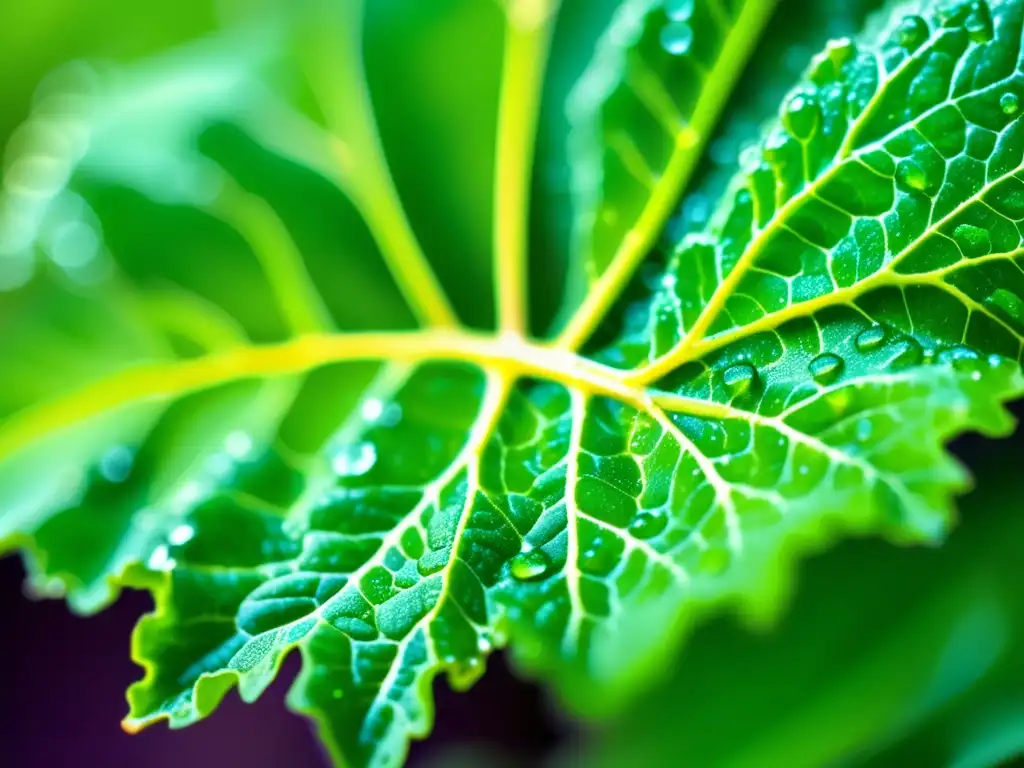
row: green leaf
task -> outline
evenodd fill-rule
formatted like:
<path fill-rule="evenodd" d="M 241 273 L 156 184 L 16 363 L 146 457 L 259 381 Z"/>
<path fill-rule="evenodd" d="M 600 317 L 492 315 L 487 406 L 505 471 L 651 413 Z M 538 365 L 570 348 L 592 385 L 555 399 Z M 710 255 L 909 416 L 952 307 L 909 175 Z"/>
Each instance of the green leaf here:
<path fill-rule="evenodd" d="M 0 207 L 4 227 L 1 311 L 20 331 L 3 338 L 6 365 L 0 445 L 0 542 L 29 551 L 34 583 L 41 592 L 67 591 L 75 608 L 93 611 L 125 585 L 152 589 L 157 610 L 141 622 L 132 649 L 147 674 L 130 692 L 129 730 L 163 719 L 178 727 L 204 718 L 234 686 L 247 701 L 266 690 L 287 653 L 298 648 L 304 663 L 289 698 L 292 708 L 313 717 L 338 764 L 395 765 L 432 724 L 430 687 L 439 673 L 461 688 L 480 676 L 489 651 L 507 644 L 524 672 L 550 680 L 577 712 L 614 712 L 657 673 L 684 629 L 709 610 L 735 604 L 760 621 L 775 615 L 794 557 L 850 533 L 880 533 L 900 543 L 941 541 L 966 474 L 944 451 L 944 442 L 967 429 L 1003 436 L 1014 426 L 1002 403 L 1022 393 L 1024 278 L 1018 226 L 1024 142 L 1016 109 L 1023 5 L 1015 0 L 967 3 L 881 23 L 861 40 L 829 43 L 735 179 L 706 230 L 685 235 L 649 298 L 617 318 L 609 308 L 662 224 L 697 155 L 664 156 L 666 186 L 638 197 L 608 176 L 598 192 L 658 209 L 609 289 L 596 287 L 567 327 L 583 329 L 550 345 L 529 337 L 528 196 L 544 73 L 557 2 L 502 1 L 502 66 L 496 97 L 491 260 L 467 267 L 460 300 L 448 299 L 439 253 L 423 250 L 426 202 L 415 225 L 402 204 L 418 173 L 393 174 L 374 108 L 382 100 L 364 71 L 362 4 L 314 1 L 257 15 L 193 49 L 50 94 L 15 148 Z M 692 19 L 735 29 L 678 58 L 654 45 L 669 21 L 664 8 L 639 3 L 642 36 L 608 33 L 595 67 L 669 93 L 696 97 L 688 118 L 703 142 L 769 6 L 695 3 Z M 636 110 L 619 112 L 616 81 L 594 106 L 637 146 L 649 146 Z M 605 318 L 626 325 L 620 341 L 589 357 L 577 348 Z M 699 58 L 722 69 L 696 92 L 684 71 Z M 496 329 L 466 330 L 489 313 L 493 295 Z M 611 263 L 585 252 L 574 266 Z M 438 26 L 468 10 L 454 2 Z"/>

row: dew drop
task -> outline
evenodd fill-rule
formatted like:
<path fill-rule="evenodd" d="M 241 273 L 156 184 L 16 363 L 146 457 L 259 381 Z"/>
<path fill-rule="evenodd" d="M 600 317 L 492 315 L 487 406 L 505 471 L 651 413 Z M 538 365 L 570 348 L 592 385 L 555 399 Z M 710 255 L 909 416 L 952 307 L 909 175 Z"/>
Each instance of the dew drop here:
<path fill-rule="evenodd" d="M 547 555 L 541 550 L 530 550 L 516 555 L 510 562 L 510 573 L 516 580 L 523 581 L 537 580 L 545 576 L 551 568 L 551 562 Z"/>
<path fill-rule="evenodd" d="M 920 343 L 913 337 L 904 337 L 897 348 L 898 352 L 894 356 L 891 362 L 892 367 L 899 369 L 914 366 L 922 363 L 924 359 L 924 350 Z"/>
<path fill-rule="evenodd" d="M 485 671 L 485 664 L 481 658 L 474 656 L 462 660 L 452 659 L 447 661 L 447 672 L 450 685 L 457 691 L 464 691 L 469 689 L 482 675 Z"/>
<path fill-rule="evenodd" d="M 180 546 L 185 544 L 191 540 L 195 535 L 195 531 L 194 527 L 188 524 L 182 524 L 173 529 L 169 535 L 168 540 L 171 545 L 176 546 Z"/>
<path fill-rule="evenodd" d="M 963 24 L 970 10 L 970 2 L 962 2 L 947 3 L 945 7 L 941 7 L 938 12 L 937 17 L 941 24 L 946 27 L 952 27 L 959 26 Z"/>
<path fill-rule="evenodd" d="M 856 439 L 861 443 L 865 443 L 869 441 L 873 432 L 873 425 L 869 418 L 862 418 L 857 422 L 856 429 Z"/>
<path fill-rule="evenodd" d="M 856 338 L 855 345 L 858 351 L 862 353 L 866 353 L 879 349 L 885 340 L 885 330 L 880 326 L 875 326 L 861 331 Z"/>
<path fill-rule="evenodd" d="M 384 408 L 384 404 L 382 400 L 378 398 L 369 398 L 363 402 L 360 410 L 362 419 L 368 422 L 374 422 L 382 415 Z"/>
<path fill-rule="evenodd" d="M 784 125 L 791 135 L 798 139 L 803 140 L 809 139 L 816 132 L 821 116 L 820 109 L 815 94 L 811 92 L 799 92 L 791 97 L 786 105 L 783 115 Z"/>
<path fill-rule="evenodd" d="M 988 231 L 980 227 L 969 224 L 960 224 L 954 229 L 953 238 L 966 256 L 973 257 L 986 254 L 991 251 L 991 243 Z"/>
<path fill-rule="evenodd" d="M 981 362 L 980 355 L 974 350 L 961 344 L 940 349 L 936 355 L 936 363 L 951 365 L 954 370 L 965 372 L 977 370 Z"/>
<path fill-rule="evenodd" d="M 846 37 L 831 41 L 827 45 L 827 55 L 837 70 L 854 58 L 856 51 L 855 45 L 850 38 Z"/>
<path fill-rule="evenodd" d="M 660 42 L 664 50 L 673 56 L 681 56 L 686 54 L 690 49 L 693 39 L 693 31 L 689 24 L 679 21 L 673 21 L 661 29 Z"/>
<path fill-rule="evenodd" d="M 986 2 L 979 2 L 975 7 L 973 11 L 967 18 L 965 22 L 965 27 L 971 40 L 976 43 L 985 43 L 992 39 L 994 33 L 993 22 Z"/>
<path fill-rule="evenodd" d="M 1017 113 L 1019 109 L 1019 98 L 1016 93 L 1007 91 L 1000 96 L 1000 107 L 1004 114 L 1009 115 L 1013 115 Z"/>
<path fill-rule="evenodd" d="M 909 158 L 900 161 L 896 170 L 896 183 L 903 191 L 927 191 L 935 185 L 935 181 L 921 165 L 914 160 Z"/>
<path fill-rule="evenodd" d="M 99 461 L 99 472 L 106 481 L 117 484 L 125 481 L 130 474 L 134 461 L 134 452 L 126 446 L 121 445 L 113 447 L 104 453 Z"/>
<path fill-rule="evenodd" d="M 899 45 L 903 48 L 909 51 L 916 50 L 927 39 L 929 32 L 928 25 L 922 17 L 917 15 L 912 15 L 904 18 L 897 28 L 897 40 Z"/>
<path fill-rule="evenodd" d="M 665 8 L 665 12 L 670 19 L 674 21 L 688 21 L 692 16 L 694 9 L 694 0 L 667 0 Z"/>
<path fill-rule="evenodd" d="M 225 442 L 225 450 L 230 457 L 236 460 L 241 460 L 247 457 L 252 451 L 254 447 L 254 442 L 251 436 L 247 432 L 240 430 L 236 430 L 229 434 Z"/>
<path fill-rule="evenodd" d="M 770 133 L 764 146 L 763 156 L 766 161 L 774 165 L 781 163 L 783 160 L 783 152 L 789 140 L 789 136 L 780 130 L 776 129 Z"/>
<path fill-rule="evenodd" d="M 984 303 L 1020 330 L 1024 331 L 1024 301 L 1016 294 L 1004 288 L 1000 288 L 993 292 L 990 296 L 986 298 Z"/>
<path fill-rule="evenodd" d="M 730 366 L 723 374 L 723 382 L 731 398 L 740 396 L 750 391 L 757 382 L 757 374 L 756 370 L 752 365 L 745 363 L 741 363 Z"/>
<path fill-rule="evenodd" d="M 844 361 L 838 355 L 831 353 L 823 353 L 812 360 L 809 365 L 809 371 L 813 379 L 818 383 L 824 385 L 830 384 L 837 380 L 842 373 L 844 366 Z"/>
<path fill-rule="evenodd" d="M 159 545 L 151 554 L 146 563 L 149 570 L 156 571 L 170 571 L 175 567 L 176 561 L 169 556 L 169 551 L 168 547 L 164 545 Z"/>
<path fill-rule="evenodd" d="M 628 528 L 629 532 L 636 538 L 641 539 L 649 539 L 659 534 L 665 529 L 667 522 L 666 516 L 660 512 L 643 511 L 630 524 Z"/>
<path fill-rule="evenodd" d="M 365 474 L 375 465 L 377 458 L 376 448 L 372 443 L 364 442 L 364 443 L 345 445 L 336 453 L 332 460 L 332 468 L 340 477 L 357 477 Z"/>

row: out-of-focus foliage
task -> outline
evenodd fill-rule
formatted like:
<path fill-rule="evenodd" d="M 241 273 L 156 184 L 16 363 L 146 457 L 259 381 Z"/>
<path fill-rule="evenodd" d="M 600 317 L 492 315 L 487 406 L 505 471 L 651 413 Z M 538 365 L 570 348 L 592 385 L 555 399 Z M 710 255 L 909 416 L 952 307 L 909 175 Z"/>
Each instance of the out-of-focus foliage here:
<path fill-rule="evenodd" d="M 1024 496 L 1015 473 L 1020 461 L 1007 456 L 981 469 L 978 489 L 962 500 L 963 525 L 942 548 L 902 552 L 871 541 L 846 544 L 800 568 L 800 587 L 784 620 L 773 632 L 749 631 L 730 620 L 720 619 L 698 630 L 671 671 L 627 716 L 594 737 L 594 742 L 566 763 L 613 767 L 631 762 L 658 765 L 674 754 L 689 765 L 738 766 L 903 765 L 992 766 L 1024 750 L 1024 585 L 1020 578 L 1018 543 L 1024 533 Z"/>
<path fill-rule="evenodd" d="M 441 673 L 460 689 L 477 680 L 491 651 L 507 645 L 523 672 L 549 682 L 576 714 L 614 716 L 639 699 L 632 747 L 609 732 L 601 758 L 655 761 L 678 726 L 688 728 L 694 764 L 827 763 L 908 735 L 981 663 L 953 642 L 969 629 L 998 651 L 1014 637 L 1012 599 L 935 583 L 934 607 L 904 613 L 874 646 L 849 650 L 850 687 L 796 691 L 801 662 L 832 658 L 851 630 L 825 613 L 809 650 L 740 650 L 747 637 L 693 646 L 675 685 L 643 699 L 696 621 L 727 606 L 764 625 L 780 612 L 795 557 L 851 534 L 879 534 L 901 544 L 942 541 L 967 475 L 944 451 L 947 440 L 967 430 L 1003 437 L 1014 425 L 1002 405 L 1024 391 L 1024 129 L 1021 0 L 902 3 L 865 19 L 878 3 L 815 4 L 761 0 L 264 1 L 162 7 L 144 20 L 106 2 L 23 61 L 40 69 L 79 50 L 91 55 L 47 77 L 8 143 L 0 212 L 0 548 L 25 551 L 34 589 L 92 613 L 127 586 L 151 589 L 157 610 L 139 623 L 132 649 L 146 676 L 130 690 L 129 730 L 163 719 L 181 727 L 207 716 L 233 686 L 249 701 L 265 690 L 292 649 L 304 659 L 289 705 L 312 718 L 338 764 L 395 765 L 432 724 L 431 682 Z M 748 670 L 753 658 L 778 670 L 770 706 L 750 688 L 748 713 L 724 689 L 701 697 L 699 675 Z M 899 695 L 876 707 L 856 687 L 879 674 L 899 684 Z M 970 572 L 991 542 L 982 533 L 946 556 Z M 3 10 L 23 35 L 60 6 Z M 833 557 L 834 581 L 872 567 L 872 553 Z M 828 711 L 846 726 L 813 743 L 804 737 Z M 923 634 L 931 644 L 903 665 L 894 661 Z M 991 719 L 993 745 L 1014 727 Z M 658 705 L 663 695 L 702 706 Z M 895 573 L 905 552 L 886 552 Z"/>

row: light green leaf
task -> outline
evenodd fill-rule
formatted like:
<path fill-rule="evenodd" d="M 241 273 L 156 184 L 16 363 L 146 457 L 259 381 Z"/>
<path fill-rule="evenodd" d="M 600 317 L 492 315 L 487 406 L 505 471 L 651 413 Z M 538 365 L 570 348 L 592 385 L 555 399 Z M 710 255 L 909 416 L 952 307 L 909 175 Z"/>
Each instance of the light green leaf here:
<path fill-rule="evenodd" d="M 939 541 L 966 478 L 943 444 L 966 429 L 1004 436 L 1014 426 L 1002 403 L 1022 393 L 1024 281 L 1018 226 L 1024 141 L 1016 109 L 1023 5 L 1015 0 L 965 3 L 906 20 L 900 13 L 861 40 L 829 43 L 734 182 L 706 231 L 685 235 L 652 296 L 628 312 L 620 341 L 588 358 L 577 351 L 586 334 L 551 345 L 528 337 L 528 190 L 544 68 L 557 2 L 503 1 L 503 70 L 497 94 L 491 264 L 466 273 L 496 276 L 451 302 L 408 219 L 378 131 L 372 91 L 363 72 L 361 4 L 312 1 L 282 15 L 247 19 L 257 55 L 232 54 L 238 34 L 207 41 L 203 50 L 225 52 L 186 71 L 172 58 L 115 78 L 87 100 L 91 117 L 37 132 L 13 166 L 64 146 L 60 174 L 16 176 L 4 186 L 3 213 L 22 227 L 0 254 L 29 283 L 0 298 L 0 310 L 26 329 L 12 344 L 0 437 L 0 531 L 6 547 L 28 547 L 38 585 L 60 584 L 83 611 L 100 606 L 120 583 L 152 588 L 158 609 L 140 624 L 132 647 L 147 676 L 131 690 L 130 730 L 161 719 L 180 727 L 207 716 L 233 686 L 248 701 L 261 695 L 292 648 L 305 659 L 289 703 L 314 719 L 338 763 L 393 766 L 431 726 L 430 686 L 439 673 L 461 688 L 476 680 L 491 649 L 508 644 L 523 671 L 550 680 L 574 709 L 596 715 L 614 710 L 650 680 L 684 629 L 709 609 L 736 604 L 756 619 L 773 617 L 794 556 L 848 533 L 881 533 L 898 542 Z M 94 303 L 117 315 L 86 342 L 108 352 L 55 379 L 38 376 L 31 341 L 48 339 L 67 355 Z M 723 4 L 695 4 L 693 19 L 739 20 L 736 33 L 750 46 L 768 6 L 751 2 L 732 15 Z M 454 310 L 482 293 L 493 294 L 498 328 L 467 331 Z M 707 80 L 690 117 L 703 140 L 724 97 Z M 593 329 L 623 286 L 621 281 L 577 314 L 570 327 Z M 667 59 L 643 79 L 668 94 L 690 87 Z M 60 245 L 69 227 L 97 247 L 70 259 Z M 33 295 L 46 287 L 72 314 L 64 326 Z M 664 25 L 666 8 L 644 7 L 644 35 Z M 186 180 L 165 190 L 154 184 L 170 167 Z M 85 129 L 96 139 L 85 146 L 60 142 Z M 659 188 L 659 221 L 676 197 Z M 640 142 L 634 114 L 620 128 Z M 165 94 L 155 105 L 124 93 Z M 739 51 L 716 47 L 734 69 Z M 45 486 L 45 472 L 71 479 Z"/>

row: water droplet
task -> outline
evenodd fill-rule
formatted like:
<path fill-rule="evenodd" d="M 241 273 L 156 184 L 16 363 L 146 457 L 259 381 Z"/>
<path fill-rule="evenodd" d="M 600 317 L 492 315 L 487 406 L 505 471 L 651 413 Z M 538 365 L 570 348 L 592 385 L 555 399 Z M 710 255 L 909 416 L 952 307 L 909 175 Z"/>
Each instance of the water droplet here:
<path fill-rule="evenodd" d="M 966 256 L 971 257 L 987 254 L 991 251 L 991 243 L 988 231 L 980 227 L 969 224 L 960 224 L 954 229 L 953 238 Z"/>
<path fill-rule="evenodd" d="M 823 353 L 812 360 L 809 365 L 809 372 L 816 382 L 823 385 L 827 385 L 832 383 L 840 377 L 844 367 L 844 361 L 838 355 L 831 353 Z"/>
<path fill-rule="evenodd" d="M 147 561 L 147 566 L 150 570 L 157 571 L 170 571 L 175 567 L 176 561 L 169 556 L 169 551 L 168 547 L 164 545 L 159 545 L 152 553 Z"/>
<path fill-rule="evenodd" d="M 176 546 L 180 546 L 190 541 L 195 535 L 195 531 L 194 527 L 188 524 L 182 524 L 173 529 L 169 535 L 168 540 L 171 545 Z"/>
<path fill-rule="evenodd" d="M 942 364 L 947 364 L 952 366 L 956 371 L 972 371 L 977 369 L 981 362 L 981 358 L 978 352 L 968 347 L 960 345 L 941 348 L 936 355 L 936 362 Z"/>
<path fill-rule="evenodd" d="M 1012 115 L 1016 114 L 1019 108 L 1019 98 L 1016 93 L 1010 92 L 1004 92 L 1000 98 L 1000 107 L 1004 114 L 1008 115 Z"/>
<path fill-rule="evenodd" d="M 448 677 L 451 687 L 457 691 L 464 691 L 469 689 L 482 675 L 485 671 L 484 661 L 479 657 L 474 656 L 464 659 L 454 659 L 446 660 Z"/>
<path fill-rule="evenodd" d="M 346 445 L 341 448 L 332 459 L 332 467 L 337 474 L 342 477 L 357 477 L 365 474 L 376 464 L 377 456 L 376 447 L 371 443 L 365 442 L 363 443 Z"/>
<path fill-rule="evenodd" d="M 970 2 L 962 2 L 948 3 L 939 9 L 937 15 L 939 22 L 946 27 L 953 27 L 962 25 L 971 9 Z"/>
<path fill-rule="evenodd" d="M 991 40 L 994 33 L 993 22 L 986 2 L 978 2 L 973 11 L 967 18 L 965 22 L 965 27 L 971 40 L 976 43 L 983 43 Z"/>
<path fill-rule="evenodd" d="M 629 525 L 628 530 L 635 538 L 642 539 L 652 538 L 660 533 L 665 529 L 667 522 L 667 518 L 663 513 L 659 512 L 643 511 Z"/>
<path fill-rule="evenodd" d="M 541 550 L 530 550 L 516 555 L 510 562 L 510 573 L 516 580 L 523 581 L 537 580 L 545 576 L 551 568 L 551 562 L 547 555 Z"/>
<path fill-rule="evenodd" d="M 865 443 L 871 438 L 873 431 L 873 425 L 870 419 L 866 418 L 862 418 L 857 422 L 856 429 L 856 438 L 858 442 Z"/>
<path fill-rule="evenodd" d="M 929 34 L 929 29 L 927 24 L 921 16 L 912 15 L 904 18 L 899 25 L 897 29 L 897 40 L 899 45 L 903 48 L 909 51 L 916 50 L 927 38 Z"/>
<path fill-rule="evenodd" d="M 813 92 L 798 92 L 789 99 L 783 114 L 783 123 L 791 135 L 800 140 L 805 140 L 811 137 L 817 130 L 821 115 L 816 96 Z"/>
<path fill-rule="evenodd" d="M 828 57 L 833 63 L 837 70 L 854 58 L 856 51 L 855 45 L 850 38 L 845 37 L 836 40 L 830 41 L 827 45 L 826 49 Z"/>
<path fill-rule="evenodd" d="M 789 135 L 780 130 L 776 129 L 770 133 L 764 145 L 763 156 L 766 161 L 772 164 L 778 164 L 784 160 L 782 154 L 789 140 Z"/>
<path fill-rule="evenodd" d="M 71 269 L 87 265 L 99 254 L 100 246 L 100 239 L 92 227 L 83 221 L 69 221 L 57 227 L 48 236 L 48 252 L 53 262 L 66 269 Z"/>
<path fill-rule="evenodd" d="M 368 422 L 374 422 L 382 415 L 384 408 L 384 404 L 382 400 L 378 398 L 369 398 L 363 402 L 360 410 L 362 418 Z"/>
<path fill-rule="evenodd" d="M 750 391 L 757 381 L 757 373 L 755 368 L 749 364 L 745 363 L 740 363 L 731 366 L 724 371 L 723 378 L 723 382 L 729 393 L 730 397 L 734 398 L 742 395 Z"/>
<path fill-rule="evenodd" d="M 882 345 L 885 340 L 885 330 L 880 326 L 875 326 L 861 331 L 856 338 L 855 345 L 858 351 L 862 353 L 867 353 L 877 349 Z"/>
<path fill-rule="evenodd" d="M 660 42 L 664 50 L 672 55 L 679 56 L 685 55 L 691 47 L 693 39 L 693 30 L 686 22 L 674 21 L 663 27 L 660 36 Z"/>
<path fill-rule="evenodd" d="M 134 461 L 134 452 L 126 446 L 115 446 L 104 453 L 99 461 L 99 471 L 103 478 L 111 483 L 123 483 L 130 474 Z"/>
<path fill-rule="evenodd" d="M 1017 328 L 1024 331 L 1024 301 L 1016 294 L 1004 288 L 999 288 L 986 298 L 984 303 Z"/>
<path fill-rule="evenodd" d="M 928 191 L 935 186 L 935 181 L 919 163 L 912 159 L 907 158 L 900 161 L 896 170 L 896 183 L 903 191 Z"/>
<path fill-rule="evenodd" d="M 254 447 L 254 442 L 251 436 L 246 432 L 241 430 L 237 430 L 229 434 L 225 442 L 225 450 L 230 457 L 236 460 L 241 460 L 246 458 L 252 451 Z"/>
<path fill-rule="evenodd" d="M 670 19 L 674 21 L 688 21 L 692 16 L 694 9 L 694 0 L 667 0 L 665 8 L 665 12 Z"/>

